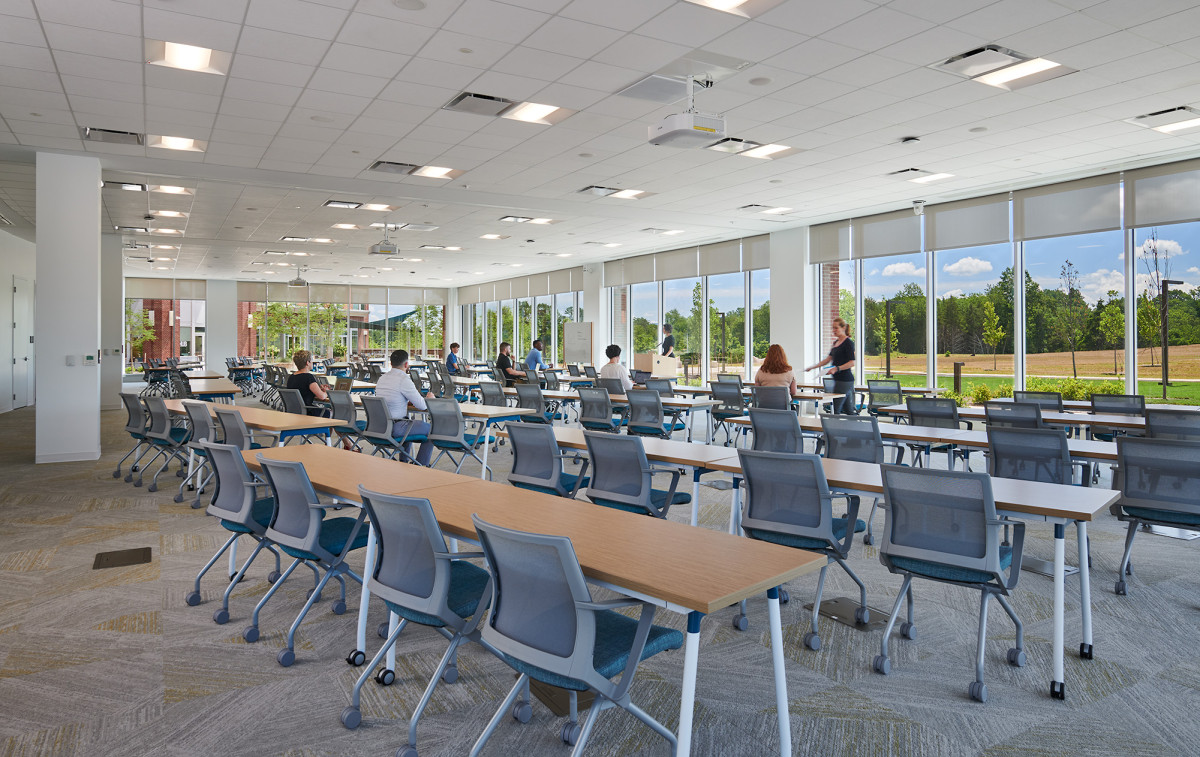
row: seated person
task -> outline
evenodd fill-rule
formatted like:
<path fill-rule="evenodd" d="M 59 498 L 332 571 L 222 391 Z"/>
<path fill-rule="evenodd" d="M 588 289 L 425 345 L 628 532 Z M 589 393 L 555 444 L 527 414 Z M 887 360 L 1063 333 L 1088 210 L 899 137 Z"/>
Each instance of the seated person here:
<path fill-rule="evenodd" d="M 536 340 L 532 343 L 532 347 L 524 362 L 525 367 L 530 370 L 535 371 L 539 369 L 545 369 L 551 367 L 544 362 L 542 354 L 543 344 L 542 340 Z"/>
<path fill-rule="evenodd" d="M 394 422 L 392 433 L 394 438 L 405 438 L 406 434 L 428 434 L 431 427 L 427 421 L 408 419 L 408 408 L 410 404 L 418 410 L 425 410 L 427 406 L 424 398 L 420 393 L 408 373 L 409 356 L 406 350 L 394 350 L 390 356 L 391 370 L 381 375 L 376 384 L 375 395 L 386 400 L 390 417 Z M 419 465 L 429 466 L 433 445 L 426 439 L 421 444 L 416 459 Z M 411 443 L 404 443 L 405 454 L 410 454 Z"/>
<path fill-rule="evenodd" d="M 328 401 L 328 396 L 325 390 L 312 374 L 312 354 L 304 349 L 294 353 L 293 362 L 296 367 L 296 372 L 289 375 L 286 384 L 286 388 L 299 390 L 304 405 L 308 407 L 307 413 L 311 416 L 328 417 L 330 412 L 326 409 L 312 407 L 316 400 Z"/>
<path fill-rule="evenodd" d="M 511 350 L 511 344 L 507 342 L 502 342 L 499 347 L 499 353 L 496 359 L 495 363 L 497 374 L 494 378 L 504 386 L 512 386 L 514 381 L 525 380 L 526 373 L 519 369 L 515 368 L 512 360 L 510 356 Z"/>
<path fill-rule="evenodd" d="M 625 391 L 633 390 L 634 384 L 625 366 L 620 363 L 621 348 L 617 345 L 611 344 L 606 348 L 605 353 L 609 360 L 598 372 L 599 378 L 615 378 L 620 380 Z"/>
<path fill-rule="evenodd" d="M 777 344 L 771 344 L 761 365 L 754 378 L 754 385 L 759 386 L 788 386 L 790 395 L 796 395 L 796 381 L 792 367 L 787 361 L 786 355 L 782 347 Z"/>
<path fill-rule="evenodd" d="M 470 374 L 470 370 L 466 362 L 459 357 L 460 344 L 455 342 L 450 345 L 450 353 L 446 357 L 446 365 L 448 370 L 451 375 L 460 375 L 464 376 Z"/>

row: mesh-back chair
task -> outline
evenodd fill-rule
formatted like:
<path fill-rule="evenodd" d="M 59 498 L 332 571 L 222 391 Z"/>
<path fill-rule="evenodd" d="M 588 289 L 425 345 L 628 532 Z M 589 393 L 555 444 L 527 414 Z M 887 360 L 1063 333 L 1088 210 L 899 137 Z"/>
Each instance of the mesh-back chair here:
<path fill-rule="evenodd" d="M 907 620 L 900 627 L 902 637 L 915 639 L 912 585 L 914 577 L 979 589 L 981 594 L 975 678 L 968 691 L 972 698 L 985 703 L 987 692 L 983 677 L 986 630 L 989 601 L 994 595 L 1015 624 L 1015 646 L 1007 651 L 1007 662 L 1018 667 L 1024 666 L 1023 626 L 1005 597 L 1018 584 L 1025 531 L 1024 523 L 998 520 L 989 476 L 984 473 L 927 470 L 896 466 L 882 466 L 882 480 L 886 511 L 884 535 L 880 549 L 880 560 L 889 571 L 904 577 L 883 635 L 880 655 L 873 660 L 873 670 L 886 675 L 892 670 L 887 645 L 902 604 L 907 598 Z M 1000 526 L 1013 526 L 1013 546 L 1001 546 Z"/>
<path fill-rule="evenodd" d="M 218 442 L 215 424 L 206 403 L 189 400 L 182 402 L 189 423 L 190 433 L 186 447 L 190 457 L 190 475 L 180 482 L 179 489 L 173 500 L 178 503 L 183 501 L 185 487 L 198 492 L 192 505 L 193 510 L 202 507 L 201 494 L 212 478 L 213 471 L 204 448 L 200 445 L 200 441 Z"/>
<path fill-rule="evenodd" d="M 558 371 L 553 369 L 545 369 L 541 371 L 542 379 L 547 390 L 555 391 L 559 391 L 561 388 Z"/>
<path fill-rule="evenodd" d="M 1063 412 L 1064 408 L 1061 392 L 1013 390 L 1013 401 L 1020 403 L 1031 403 L 1039 405 L 1044 412 Z"/>
<path fill-rule="evenodd" d="M 717 374 L 716 381 L 724 383 L 733 383 L 737 385 L 740 393 L 743 387 L 743 379 L 742 375 L 737 373 L 724 372 Z"/>
<path fill-rule="evenodd" d="M 429 500 L 373 492 L 359 486 L 360 499 L 376 532 L 379 550 L 374 565 L 368 567 L 367 585 L 372 595 L 381 598 L 389 610 L 402 619 L 357 680 L 352 692 L 351 703 L 341 714 L 342 725 L 352 729 L 361 723 L 360 692 L 373 670 L 395 644 L 408 622 L 433 627 L 450 641 L 409 720 L 408 745 L 399 752 L 413 757 L 417 755 L 416 739 L 418 723 L 439 682 L 453 683 L 458 679 L 457 650 L 466 641 L 478 639 L 477 628 L 487 606 L 481 603 L 490 597 L 488 571 L 465 560 L 482 556 L 481 552 L 450 552 Z M 377 679 L 389 672 L 381 669 Z"/>
<path fill-rule="evenodd" d="M 343 517 L 324 518 L 326 505 L 321 504 L 302 463 L 267 459 L 260 452 L 256 457 L 275 499 L 274 515 L 264 537 L 295 559 L 255 606 L 250 625 L 243 630 L 243 639 L 251 644 L 259 638 L 259 614 L 267 602 L 301 564 L 308 565 L 320 579 L 289 629 L 285 648 L 278 652 L 276 659 L 281 666 L 288 667 L 295 661 L 294 644 L 296 631 L 330 579 L 337 580 L 341 597 L 332 604 L 331 610 L 336 616 L 346 612 L 346 589 L 344 577 L 349 576 L 361 585 L 362 579 L 347 566 L 346 557 L 352 551 L 366 546 L 369 531 L 362 527 L 366 516 L 366 509 L 360 510 L 357 518 Z"/>
<path fill-rule="evenodd" d="M 1003 428 L 1036 429 L 1045 427 L 1042 420 L 1041 406 L 1035 403 L 1009 402 L 1000 402 L 990 401 L 985 403 L 985 415 L 988 428 L 996 427 Z"/>
<path fill-rule="evenodd" d="M 535 411 L 533 415 L 520 415 L 522 422 L 543 423 L 550 424 L 557 420 L 561 420 L 563 416 L 557 412 L 557 403 L 547 402 L 544 398 L 538 383 L 518 383 L 514 385 L 518 400 L 518 407 Z"/>
<path fill-rule="evenodd" d="M 753 436 L 752 450 L 785 453 L 803 453 L 803 439 L 811 436 L 802 432 L 797 414 L 790 410 L 778 410 L 762 408 L 749 408 L 749 415 Z"/>
<path fill-rule="evenodd" d="M 593 366 L 587 365 L 589 366 L 584 366 L 584 373 L 587 378 L 595 379 L 599 378 L 596 370 Z"/>
<path fill-rule="evenodd" d="M 973 428 L 972 422 L 959 419 L 957 403 L 952 399 L 907 396 L 906 399 L 909 421 L 912 425 L 951 429 Z M 908 443 L 912 451 L 914 463 L 919 466 L 923 464 L 922 452 L 927 459 L 935 451 L 946 453 L 948 469 L 954 470 L 954 460 L 959 457 L 963 458 L 965 467 L 969 468 L 969 449 L 959 450 L 952 444 Z"/>
<path fill-rule="evenodd" d="M 752 388 L 751 407 L 784 410 L 790 410 L 793 405 L 788 386 L 754 386 Z"/>
<path fill-rule="evenodd" d="M 367 380 L 372 383 L 377 383 L 381 377 L 383 373 L 382 365 L 378 364 L 370 364 L 367 368 Z"/>
<path fill-rule="evenodd" d="M 408 373 L 418 391 L 423 394 L 427 392 L 428 388 L 424 377 L 418 369 L 414 367 L 409 367 Z"/>
<path fill-rule="evenodd" d="M 481 420 L 476 422 L 477 432 L 467 433 L 465 420 L 458 403 L 451 399 L 441 399 L 431 398 L 426 401 L 430 419 L 431 428 L 428 434 L 428 440 L 440 451 L 429 467 L 434 467 L 443 456 L 447 456 L 456 465 L 455 472 L 459 473 L 468 456 L 474 459 L 484 467 L 488 478 L 492 478 L 491 468 L 484 465 L 483 460 L 475 454 L 475 450 L 494 441 L 492 437 L 486 433 L 487 423 Z M 453 456 L 459 454 L 458 460 Z"/>
<path fill-rule="evenodd" d="M 429 391 L 434 398 L 444 398 L 446 393 L 440 374 L 436 371 L 427 371 L 427 375 L 429 387 Z"/>
<path fill-rule="evenodd" d="M 1103 394 L 1092 394 L 1091 399 L 1091 413 L 1096 414 L 1140 416 L 1145 416 L 1145 397 L 1141 395 Z M 1130 429 L 1092 425 L 1089 429 L 1089 438 L 1094 438 L 1112 442 L 1116 436 L 1131 434 Z M 1132 435 L 1142 435 L 1135 431 Z"/>
<path fill-rule="evenodd" d="M 571 543 L 568 537 L 523 533 L 495 526 L 473 517 L 492 578 L 491 609 L 481 631 L 481 641 L 520 675 L 473 748 L 471 756 L 478 755 L 507 712 L 521 713 L 526 721 L 531 714 L 528 692 L 530 678 L 568 690 L 570 716 L 560 733 L 562 740 L 576 746 L 572 754 L 582 754 L 600 711 L 616 706 L 625 709 L 666 739 L 674 752 L 677 745 L 676 736 L 631 702 L 629 693 L 639 662 L 656 654 L 681 647 L 684 639 L 679 631 L 653 625 L 654 605 L 627 597 L 594 602 Z M 583 724 L 578 723 L 577 692 L 591 690 L 597 695 Z M 637 620 L 612 610 L 624 607 L 638 607 L 641 613 Z M 619 683 L 611 682 L 619 674 Z"/>
<path fill-rule="evenodd" d="M 883 440 L 878 427 L 878 419 L 873 416 L 824 415 L 820 417 L 822 427 L 822 439 L 820 444 L 827 458 L 879 464 L 891 463 L 902 466 L 905 452 L 903 445 Z M 874 543 L 873 521 L 878 505 L 878 498 L 873 498 L 870 512 L 866 520 L 867 532 L 862 542 L 869 545 Z M 892 459 L 888 461 L 889 451 Z"/>
<path fill-rule="evenodd" d="M 513 424 L 507 428 L 512 444 L 513 464 L 507 481 L 516 487 L 574 499 L 580 488 L 588 485 L 588 479 L 585 475 L 589 461 L 576 454 L 566 455 L 561 452 L 553 428 L 544 424 Z M 568 458 L 583 462 L 578 474 L 565 473 L 561 461 Z"/>
<path fill-rule="evenodd" d="M 271 432 L 259 430 L 255 433 L 251 432 L 247 427 L 239 410 L 235 408 L 214 406 L 218 425 L 220 426 L 223 443 L 235 446 L 242 450 L 246 450 L 272 446 L 278 443 L 278 432 Z M 265 444 L 254 441 L 256 438 L 269 441 Z"/>
<path fill-rule="evenodd" d="M 551 369 L 546 369 L 542 374 L 545 381 L 545 388 L 550 391 L 562 391 L 562 385 L 559 375 L 559 371 Z M 563 417 L 565 420 L 565 412 L 568 408 L 574 410 L 577 421 L 579 416 L 579 404 L 577 398 L 571 397 L 558 400 L 559 409 L 564 411 Z"/>
<path fill-rule="evenodd" d="M 504 407 L 508 405 L 507 399 L 502 387 L 498 382 L 492 381 L 480 381 L 479 386 L 483 405 L 489 406 Z"/>
<path fill-rule="evenodd" d="M 427 435 L 407 433 L 402 437 L 393 436 L 394 422 L 390 415 L 386 401 L 381 397 L 366 394 L 360 398 L 365 412 L 366 418 L 359 436 L 363 440 L 370 443 L 373 448 L 371 454 L 405 462 L 417 462 L 407 447 L 413 443 L 425 441 Z"/>
<path fill-rule="evenodd" d="M 192 394 L 189 380 L 179 370 L 170 370 L 169 375 L 170 397 L 176 399 L 192 399 Z"/>
<path fill-rule="evenodd" d="M 646 456 L 641 438 L 636 436 L 618 435 L 585 431 L 584 436 L 592 466 L 592 476 L 585 494 L 594 503 L 629 512 L 664 518 L 672 505 L 691 504 L 691 493 L 677 491 L 680 477 L 680 470 L 651 467 Z M 657 474 L 669 474 L 671 479 L 668 490 L 653 489 L 652 476 Z"/>
<path fill-rule="evenodd" d="M 1200 411 L 1187 409 L 1158 409 L 1149 406 L 1146 410 L 1146 436 L 1150 438 L 1183 440 L 1200 440 Z"/>
<path fill-rule="evenodd" d="M 737 429 L 727 422 L 732 418 L 745 416 L 746 410 L 739 383 L 719 381 L 710 381 L 711 397 L 722 404 L 712 408 L 711 413 L 716 425 L 713 431 L 714 442 L 717 431 L 723 428 L 726 434 L 725 446 L 729 446 L 734 441 L 733 434 L 738 433 L 745 434 L 744 429 Z"/>
<path fill-rule="evenodd" d="M 1077 466 L 1082 469 L 1081 482 L 1083 486 L 1091 486 L 1090 467 L 1088 463 L 1072 460 L 1065 430 L 1049 428 L 1031 429 L 994 427 L 989 424 L 987 431 L 989 452 L 988 461 L 990 476 L 1067 485 L 1075 484 L 1074 470 Z"/>
<path fill-rule="evenodd" d="M 1118 471 L 1114 476 L 1114 487 L 1120 490 L 1121 498 L 1109 509 L 1116 518 L 1129 524 L 1122 558 L 1115 587 L 1116 595 L 1127 594 L 1126 576 L 1133 576 L 1130 558 L 1134 539 L 1140 526 L 1160 526 L 1200 531 L 1200 464 L 1200 440 L 1148 439 L 1121 435 L 1118 439 Z"/>
<path fill-rule="evenodd" d="M 127 422 L 124 429 L 134 441 L 135 445 L 119 462 L 113 473 L 113 478 L 121 478 L 121 467 L 129 458 L 133 457 L 134 461 L 131 465 L 129 472 L 123 479 L 127 482 L 132 481 L 133 473 L 140 470 L 139 462 L 146 452 L 152 450 L 154 446 L 152 442 L 146 438 L 146 433 L 149 423 L 149 417 L 139 396 L 122 392 L 120 396 L 127 413 Z"/>
<path fill-rule="evenodd" d="M 436 362 L 437 371 L 441 376 L 443 385 L 446 391 L 446 396 L 451 396 L 458 402 L 467 402 L 471 400 L 470 385 L 456 383 L 454 379 L 456 377 L 450 371 L 444 362 Z"/>
<path fill-rule="evenodd" d="M 283 412 L 301 415 L 310 415 L 310 411 L 314 411 L 315 415 L 322 415 L 328 412 L 327 408 L 314 405 L 305 405 L 300 391 L 296 389 L 281 388 L 277 390 L 281 399 L 283 407 Z"/>
<path fill-rule="evenodd" d="M 607 390 L 602 388 L 590 388 L 582 387 L 578 389 L 581 407 L 579 421 L 584 429 L 614 433 L 619 431 L 622 425 L 627 424 L 627 419 L 622 415 L 615 417 L 612 403 Z"/>
<path fill-rule="evenodd" d="M 358 443 L 366 424 L 365 420 L 359 420 L 352 393 L 345 390 L 329 390 L 327 393 L 329 397 L 332 417 L 344 425 L 333 427 L 332 431 L 342 440 L 343 444 L 351 446 L 357 450 L 361 449 Z"/>
<path fill-rule="evenodd" d="M 866 530 L 866 524 L 858 518 L 859 500 L 857 496 L 849 496 L 846 517 L 835 518 L 832 509 L 833 497 L 824 474 L 821 458 L 815 455 L 738 450 L 739 457 L 747 491 L 743 504 L 741 527 L 749 538 L 820 553 L 828 558 L 821 570 L 811 612 L 811 629 L 803 637 L 804 645 L 814 651 L 820 649 L 818 621 L 827 568 L 835 561 L 859 587 L 860 605 L 855 612 L 855 623 L 866 625 L 870 620 L 865 586 L 846 562 L 855 534 Z M 748 626 L 744 599 L 733 621 L 734 627 L 744 631 Z M 784 590 L 779 600 L 788 601 Z"/>
<path fill-rule="evenodd" d="M 582 376 L 579 365 L 574 363 L 572 363 L 567 365 L 567 369 L 569 373 L 573 377 L 578 377 Z"/>
<path fill-rule="evenodd" d="M 686 425 L 679 420 L 680 410 L 676 410 L 668 415 L 664 413 L 664 409 L 658 392 L 647 389 L 629 391 L 626 396 L 629 404 L 628 433 L 632 435 L 657 437 L 670 440 L 673 431 L 686 429 Z"/>
<path fill-rule="evenodd" d="M 150 421 L 145 434 L 148 441 L 154 445 L 155 454 L 148 463 L 142 466 L 134 485 L 138 487 L 142 486 L 144 471 L 158 459 L 163 458 L 162 463 L 155 472 L 147 491 L 156 492 L 158 476 L 167 468 L 173 460 L 179 463 L 178 475 L 183 475 L 187 460 L 184 450 L 190 436 L 189 429 L 172 425 L 170 414 L 162 397 L 156 396 L 146 396 L 144 400 Z"/>
<path fill-rule="evenodd" d="M 627 393 L 620 378 L 597 378 L 596 386 L 607 391 L 611 395 L 621 396 Z"/>
<path fill-rule="evenodd" d="M 649 378 L 643 383 L 646 389 L 657 391 L 661 398 L 670 398 L 674 396 L 674 390 L 670 379 L 660 378 Z"/>
<path fill-rule="evenodd" d="M 268 485 L 250 473 L 238 447 L 231 445 L 203 441 L 199 443 L 212 463 L 215 476 L 215 490 L 205 513 L 219 519 L 220 525 L 232 534 L 195 577 L 193 590 L 186 595 L 185 600 L 190 607 L 202 603 L 200 580 L 228 550 L 230 557 L 229 581 L 223 593 L 222 607 L 214 612 L 213 619 L 218 625 L 229 621 L 229 601 L 232 591 L 242 579 L 253 561 L 264 548 L 270 551 L 275 557 L 275 568 L 268 576 L 268 581 L 273 584 L 280 576 L 280 555 L 264 535 L 271 521 L 275 505 L 274 498 L 258 490 Z M 241 535 L 247 535 L 256 543 L 253 552 L 236 572 L 236 543 Z"/>
<path fill-rule="evenodd" d="M 868 398 L 867 412 L 873 416 L 879 416 L 883 407 L 901 404 L 904 402 L 904 395 L 899 380 L 867 380 Z"/>

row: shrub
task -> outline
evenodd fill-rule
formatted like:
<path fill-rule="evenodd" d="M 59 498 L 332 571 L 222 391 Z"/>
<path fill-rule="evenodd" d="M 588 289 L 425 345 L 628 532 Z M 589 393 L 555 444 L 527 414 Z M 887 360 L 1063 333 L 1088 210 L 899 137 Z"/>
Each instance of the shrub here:
<path fill-rule="evenodd" d="M 1013 385 L 1010 383 L 1000 383 L 992 392 L 992 398 L 1011 398 L 1013 395 Z"/>
<path fill-rule="evenodd" d="M 981 405 L 987 402 L 992 396 L 990 389 L 986 384 L 969 384 L 964 393 L 969 399 L 971 404 Z"/>
<path fill-rule="evenodd" d="M 969 398 L 962 394 L 956 393 L 951 390 L 948 390 L 940 395 L 941 397 L 953 399 L 959 407 L 964 407 L 970 404 Z"/>
<path fill-rule="evenodd" d="M 1110 394 L 1123 394 L 1125 390 L 1123 382 L 1115 380 L 1103 381 L 1088 381 L 1072 378 L 1054 380 L 1033 377 L 1027 380 L 1027 388 L 1031 391 L 1041 391 L 1060 392 L 1064 400 L 1090 400 L 1093 393 Z"/>

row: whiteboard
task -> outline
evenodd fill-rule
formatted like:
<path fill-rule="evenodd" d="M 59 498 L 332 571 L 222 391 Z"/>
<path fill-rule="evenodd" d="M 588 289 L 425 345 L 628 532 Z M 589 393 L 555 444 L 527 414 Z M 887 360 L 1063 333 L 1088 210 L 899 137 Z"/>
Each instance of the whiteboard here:
<path fill-rule="evenodd" d="M 564 339 L 564 360 L 569 363 L 582 363 L 589 364 L 593 361 L 592 338 L 592 322 L 571 322 L 565 324 Z"/>

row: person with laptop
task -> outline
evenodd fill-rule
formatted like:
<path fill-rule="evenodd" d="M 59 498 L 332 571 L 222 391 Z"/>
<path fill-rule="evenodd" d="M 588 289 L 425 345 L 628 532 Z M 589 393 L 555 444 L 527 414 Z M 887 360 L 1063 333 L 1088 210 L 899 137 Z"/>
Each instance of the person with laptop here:
<path fill-rule="evenodd" d="M 465 376 L 470 374 L 470 370 L 465 360 L 459 357 L 458 353 L 461 347 L 459 343 L 455 342 L 450 345 L 450 353 L 446 357 L 446 365 L 450 374 L 456 376 Z"/>
<path fill-rule="evenodd" d="M 397 439 L 416 434 L 428 434 L 431 428 L 429 422 L 408 418 L 408 410 L 410 403 L 416 410 L 426 410 L 427 406 L 424 398 L 408 374 L 409 355 L 407 351 L 400 349 L 392 352 L 390 356 L 391 370 L 382 374 L 376 384 L 375 395 L 385 400 L 393 423 L 392 435 Z M 416 459 L 419 465 L 429 466 L 433 445 L 427 439 L 421 443 Z M 405 453 L 411 456 L 411 443 L 404 443 Z"/>

